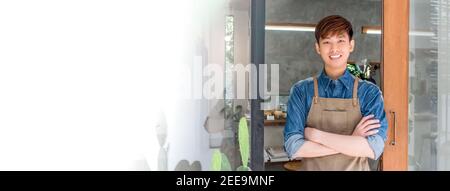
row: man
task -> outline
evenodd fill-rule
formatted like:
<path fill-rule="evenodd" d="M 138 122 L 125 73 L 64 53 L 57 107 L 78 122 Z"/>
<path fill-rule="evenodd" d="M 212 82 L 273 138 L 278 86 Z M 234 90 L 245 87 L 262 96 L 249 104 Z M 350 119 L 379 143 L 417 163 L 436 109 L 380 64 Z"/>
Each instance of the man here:
<path fill-rule="evenodd" d="M 332 15 L 324 18 L 317 24 L 315 31 L 315 49 L 322 59 L 324 64 L 324 69 L 320 75 L 297 82 L 291 89 L 288 103 L 287 120 L 284 131 L 285 149 L 291 158 L 302 158 L 302 170 L 370 170 L 367 158 L 378 159 L 384 150 L 384 143 L 386 139 L 387 125 L 382 94 L 379 88 L 372 83 L 355 78 L 347 70 L 347 61 L 350 54 L 354 49 L 353 32 L 351 22 L 338 15 Z"/>

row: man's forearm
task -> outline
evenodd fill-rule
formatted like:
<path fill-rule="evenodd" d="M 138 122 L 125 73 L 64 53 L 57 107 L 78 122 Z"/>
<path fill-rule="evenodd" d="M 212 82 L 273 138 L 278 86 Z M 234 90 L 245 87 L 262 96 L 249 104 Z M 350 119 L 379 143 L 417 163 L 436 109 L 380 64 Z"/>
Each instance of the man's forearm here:
<path fill-rule="evenodd" d="M 369 144 L 366 138 L 358 136 L 344 135 L 337 134 L 325 132 L 326 131 L 315 130 L 314 135 L 310 138 L 312 142 L 313 141 L 323 145 L 332 149 L 340 153 L 351 156 L 360 157 L 368 157 L 372 159 L 375 159 L 374 153 Z"/>
<path fill-rule="evenodd" d="M 293 158 L 297 158 L 302 157 L 300 158 L 318 157 L 330 155 L 335 154 L 339 153 L 338 152 L 330 148 L 315 142 L 309 141 L 306 140 L 302 146 L 300 148 L 293 156 Z"/>

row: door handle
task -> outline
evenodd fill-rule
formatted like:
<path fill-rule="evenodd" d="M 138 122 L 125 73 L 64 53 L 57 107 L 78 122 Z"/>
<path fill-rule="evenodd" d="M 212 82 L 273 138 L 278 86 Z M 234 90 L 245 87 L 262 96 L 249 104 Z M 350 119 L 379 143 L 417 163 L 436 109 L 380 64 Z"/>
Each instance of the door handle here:
<path fill-rule="evenodd" d="M 396 116 L 396 112 L 394 111 L 390 111 L 390 112 L 393 116 L 394 125 L 393 126 L 393 137 L 390 143 L 390 145 L 393 145 L 393 147 L 396 143 L 396 132 L 397 134 L 396 130 L 397 132 L 396 128 L 397 124 Z"/>

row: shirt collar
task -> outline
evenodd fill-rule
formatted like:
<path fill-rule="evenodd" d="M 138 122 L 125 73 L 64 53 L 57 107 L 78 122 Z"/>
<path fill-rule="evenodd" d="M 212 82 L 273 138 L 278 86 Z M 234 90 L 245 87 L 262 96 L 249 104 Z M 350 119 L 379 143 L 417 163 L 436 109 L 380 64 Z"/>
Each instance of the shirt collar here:
<path fill-rule="evenodd" d="M 344 86 L 347 90 L 351 89 L 353 84 L 354 78 L 352 74 L 346 69 L 343 75 L 338 78 L 337 81 L 340 81 Z M 318 78 L 318 82 L 323 85 L 321 86 L 324 87 L 326 88 L 324 89 L 328 89 L 329 85 L 333 80 L 327 76 L 324 69 L 323 69 L 321 73 Z"/>

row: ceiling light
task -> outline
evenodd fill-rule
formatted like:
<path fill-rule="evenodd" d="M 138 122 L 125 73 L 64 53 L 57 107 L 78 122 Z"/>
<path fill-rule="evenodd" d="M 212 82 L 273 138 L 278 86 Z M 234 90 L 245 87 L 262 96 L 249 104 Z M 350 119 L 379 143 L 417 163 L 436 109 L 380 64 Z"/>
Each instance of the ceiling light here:
<path fill-rule="evenodd" d="M 315 30 L 315 26 L 314 24 L 310 24 L 292 23 L 267 23 L 265 27 L 265 30 L 282 31 L 293 31 L 310 32 L 314 32 Z"/>
<path fill-rule="evenodd" d="M 362 34 L 381 34 L 381 27 L 377 26 L 363 26 L 361 32 L 362 30 Z M 409 31 L 409 35 L 411 36 L 415 36 L 432 37 L 436 35 L 433 32 L 421 30 L 412 30 L 414 31 Z"/>

